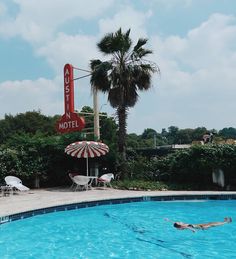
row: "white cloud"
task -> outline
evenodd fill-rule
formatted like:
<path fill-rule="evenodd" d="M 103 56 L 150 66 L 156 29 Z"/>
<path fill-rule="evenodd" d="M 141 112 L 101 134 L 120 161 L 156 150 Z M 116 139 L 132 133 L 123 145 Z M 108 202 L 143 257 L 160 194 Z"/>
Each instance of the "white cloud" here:
<path fill-rule="evenodd" d="M 236 124 L 236 119 L 233 115 L 233 110 L 235 110 L 235 102 L 236 90 L 235 86 L 236 76 L 236 48 L 235 44 L 236 38 L 236 25 L 234 17 L 217 14 L 214 14 L 205 22 L 198 27 L 190 31 L 185 38 L 174 36 L 163 38 L 156 36 L 151 37 L 150 43 L 154 52 L 153 60 L 161 67 L 161 78 L 159 82 L 155 81 L 156 88 L 155 91 L 147 94 L 142 94 L 139 102 L 135 108 L 135 111 L 131 111 L 132 127 L 130 131 L 135 131 L 135 128 L 140 128 L 140 123 L 145 125 L 145 118 L 148 127 L 157 128 L 159 129 L 173 125 L 181 127 L 190 127 L 205 126 L 209 128 L 213 128 L 220 129 L 224 127 L 232 126 Z M 139 120 L 132 119 L 133 112 L 138 115 Z M 150 111 L 152 116 L 149 115 Z"/>
<path fill-rule="evenodd" d="M 0 100 L 1 106 L 0 115 L 1 119 L 5 114 L 11 113 L 13 115 L 18 113 L 35 110 L 40 110 L 43 114 L 50 115 L 60 114 L 61 116 L 64 112 L 64 95 L 63 74 L 51 80 L 40 78 L 36 80 L 8 81 L 4 82 L 0 84 L 0 92 L 1 90 Z M 83 106 L 87 105 L 92 107 L 92 98 L 90 94 L 90 87 L 87 87 L 86 91 L 81 91 L 81 85 L 75 84 L 74 91 L 74 95 L 75 109 L 80 110 Z"/>
<path fill-rule="evenodd" d="M 0 116 L 2 116 L 10 111 L 12 115 L 14 114 L 31 110 L 40 110 L 46 114 L 55 114 L 56 110 L 58 113 L 58 108 L 55 107 L 63 107 L 63 99 L 58 99 L 58 95 L 59 96 L 63 94 L 63 88 L 60 89 L 58 82 L 58 80 L 48 80 L 43 78 L 39 78 L 38 80 L 33 81 L 29 80 L 17 81 L 7 81 L 0 84 L 1 97 L 0 95 L 1 109 Z"/>
<path fill-rule="evenodd" d="M 177 6 L 181 6 L 179 5 L 186 7 L 190 6 L 192 4 L 193 0 L 167 0 L 169 1 L 165 0 L 152 0 L 153 3 L 158 4 L 167 8 L 173 8 Z"/>
<path fill-rule="evenodd" d="M 41 43 L 50 40 L 53 36 L 53 35 L 60 25 L 74 18 L 81 18 L 87 20 L 95 17 L 111 6 L 113 4 L 113 0 L 101 0 L 97 1 L 89 0 L 85 1 L 81 0 L 59 0 L 53 1 L 43 0 L 39 1 L 35 0 L 13 0 L 19 7 L 19 11 L 14 20 L 13 18 L 9 19 L 6 21 L 2 21 L 0 25 L 0 34 L 4 36 L 20 36 L 27 41 L 33 43 Z"/>
<path fill-rule="evenodd" d="M 236 48 L 234 47 L 234 43 L 236 39 L 236 29 L 235 18 L 228 16 L 217 14 L 215 14 L 210 17 L 208 21 L 204 22 L 201 26 L 189 32 L 187 39 L 189 43 L 188 46 L 184 52 L 186 62 L 192 67 L 196 69 L 213 66 L 222 66 L 223 68 L 224 63 L 229 64 L 232 59 L 232 54 L 235 53 Z M 193 49 L 197 50 L 194 53 Z M 233 63 L 236 61 L 234 59 Z"/>
<path fill-rule="evenodd" d="M 88 69 L 89 62 L 90 60 L 98 57 L 100 55 L 96 49 L 96 44 L 97 40 L 96 37 L 83 35 L 77 35 L 73 36 L 64 34 L 65 33 L 60 33 L 55 39 L 48 44 L 40 48 L 37 52 L 38 55 L 45 57 L 45 58 L 55 70 L 59 74 L 65 63 L 70 63 L 76 67 L 82 68 L 84 69 Z"/>
<path fill-rule="evenodd" d="M 6 14 L 7 10 L 7 9 L 5 4 L 0 2 L 0 16 L 2 17 Z"/>
<path fill-rule="evenodd" d="M 236 24 L 231 24 L 234 20 L 230 17 L 216 14 L 211 16 L 208 21 L 205 22 L 197 28 L 191 30 L 185 38 L 175 37 L 172 36 L 165 39 L 158 37 L 152 37 L 152 44 L 154 49 L 154 53 L 158 53 L 155 57 L 160 63 L 162 74 L 162 79 L 168 80 L 170 86 L 174 82 L 178 81 L 183 85 L 184 93 L 186 93 L 185 89 L 186 83 L 191 86 L 195 82 L 200 80 L 205 75 L 204 82 L 208 84 L 208 80 L 215 81 L 210 87 L 216 87 L 220 82 L 224 83 L 226 78 L 222 79 L 222 74 L 229 76 L 229 72 L 236 68 L 236 47 L 233 45 L 236 40 Z"/>
<path fill-rule="evenodd" d="M 118 12 L 111 18 L 102 19 L 99 21 L 100 33 L 102 36 L 107 33 L 116 31 L 120 28 L 121 28 L 125 31 L 131 28 L 131 33 L 132 38 L 136 39 L 138 38 L 147 36 L 146 28 L 145 24 L 150 16 L 152 15 L 152 11 L 144 12 L 140 12 L 128 6 L 123 8 L 122 9 L 122 10 Z"/>
<path fill-rule="evenodd" d="M 144 14 L 137 12 L 130 8 L 128 8 L 115 15 L 109 20 L 104 20 L 100 21 L 100 30 L 99 35 L 94 36 L 82 35 L 68 35 L 64 33 L 58 33 L 56 37 L 48 43 L 42 46 L 37 49 L 37 55 L 45 58 L 52 68 L 55 70 L 56 74 L 60 74 L 65 63 L 70 63 L 76 67 L 84 69 L 89 69 L 89 60 L 96 58 L 102 58 L 102 54 L 98 52 L 96 44 L 108 31 L 114 31 L 115 29 L 111 27 L 116 25 L 118 21 L 121 20 L 126 23 L 130 17 L 135 25 L 133 29 L 131 34 L 140 37 L 140 33 L 146 35 L 144 28 L 144 24 L 146 20 L 150 15 L 149 13 Z M 82 89 L 88 92 L 88 85 L 90 89 L 89 83 L 85 83 L 86 87 Z M 88 73 L 79 72 L 78 76 L 82 76 Z M 106 24 L 110 24 L 110 30 L 106 26 Z M 118 27 L 122 25 L 117 25 Z"/>

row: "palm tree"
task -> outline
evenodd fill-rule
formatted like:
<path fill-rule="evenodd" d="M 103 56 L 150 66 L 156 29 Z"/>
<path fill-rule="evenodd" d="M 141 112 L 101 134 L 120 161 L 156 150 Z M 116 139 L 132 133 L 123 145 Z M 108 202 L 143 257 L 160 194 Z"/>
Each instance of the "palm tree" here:
<path fill-rule="evenodd" d="M 140 38 L 135 46 L 131 49 L 132 43 L 130 36 L 130 29 L 123 34 L 121 28 L 116 32 L 105 35 L 97 45 L 100 51 L 111 58 L 107 61 L 95 60 L 90 60 L 90 66 L 92 71 L 91 80 L 92 90 L 96 89 L 97 90 L 108 94 L 108 100 L 113 108 L 116 108 L 116 113 L 118 117 L 118 147 L 123 159 L 126 160 L 126 143 L 127 121 L 128 110 L 135 105 L 138 99 L 138 90 L 142 91 L 147 90 L 151 87 L 151 74 L 159 71 L 158 67 L 153 63 L 144 59 L 147 55 L 152 53 L 152 51 L 143 47 L 147 43 L 147 39 Z"/>

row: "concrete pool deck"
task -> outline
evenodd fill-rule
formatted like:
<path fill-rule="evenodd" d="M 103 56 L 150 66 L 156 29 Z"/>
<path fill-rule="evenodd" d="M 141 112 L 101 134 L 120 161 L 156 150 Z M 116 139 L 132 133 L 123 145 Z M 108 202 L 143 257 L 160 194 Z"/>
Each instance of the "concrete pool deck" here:
<path fill-rule="evenodd" d="M 50 188 L 46 189 L 33 189 L 25 193 L 21 192 L 13 195 L 0 197 L 0 217 L 28 211 L 62 205 L 69 204 L 92 201 L 101 200 L 113 199 L 126 198 L 141 197 L 146 196 L 160 196 L 197 195 L 236 195 L 236 192 L 218 191 L 137 191 L 119 190 L 110 188 L 104 189 L 94 189 L 86 191 L 79 191 L 75 192 L 68 188 Z"/>

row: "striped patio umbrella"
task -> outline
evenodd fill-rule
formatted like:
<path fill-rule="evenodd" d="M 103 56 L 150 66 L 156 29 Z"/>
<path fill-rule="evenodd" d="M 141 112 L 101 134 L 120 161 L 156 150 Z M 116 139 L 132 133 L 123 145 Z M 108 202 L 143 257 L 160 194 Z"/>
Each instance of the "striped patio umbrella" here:
<path fill-rule="evenodd" d="M 72 156 L 73 157 L 82 158 L 86 158 L 87 175 L 88 177 L 88 158 L 99 157 L 109 152 L 109 147 L 103 143 L 99 142 L 91 141 L 80 141 L 69 144 L 65 149 L 65 153 Z"/>

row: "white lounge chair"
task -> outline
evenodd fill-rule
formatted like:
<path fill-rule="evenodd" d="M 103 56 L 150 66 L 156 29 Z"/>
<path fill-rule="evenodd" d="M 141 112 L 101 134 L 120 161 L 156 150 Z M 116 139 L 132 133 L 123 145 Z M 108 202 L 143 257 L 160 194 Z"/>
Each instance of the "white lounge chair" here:
<path fill-rule="evenodd" d="M 100 177 L 97 179 L 98 184 L 103 184 L 103 185 L 105 188 L 108 184 L 112 189 L 111 180 L 114 179 L 114 174 L 110 173 L 107 174 L 104 174 Z"/>
<path fill-rule="evenodd" d="M 80 175 L 76 175 L 72 178 L 71 178 L 74 183 L 75 183 L 76 187 L 75 188 L 75 192 L 78 189 L 83 190 L 83 189 L 87 190 L 89 185 L 90 178 L 86 176 Z"/>
<path fill-rule="evenodd" d="M 30 190 L 29 188 L 22 184 L 22 181 L 18 178 L 14 176 L 7 176 L 6 178 L 5 176 L 5 181 L 7 185 L 8 186 L 12 187 L 20 191 L 26 191 Z"/>

